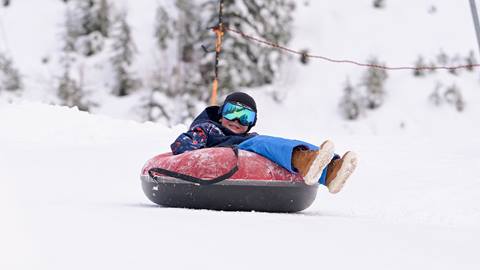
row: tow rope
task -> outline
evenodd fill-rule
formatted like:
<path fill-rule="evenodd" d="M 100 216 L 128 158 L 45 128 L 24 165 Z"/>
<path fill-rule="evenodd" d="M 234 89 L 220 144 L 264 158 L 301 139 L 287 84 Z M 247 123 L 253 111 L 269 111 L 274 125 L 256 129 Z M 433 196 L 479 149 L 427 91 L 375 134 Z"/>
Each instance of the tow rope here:
<path fill-rule="evenodd" d="M 216 55 L 215 58 L 215 75 L 213 83 L 212 93 L 210 101 L 211 106 L 212 105 L 217 105 L 218 87 L 218 67 L 221 50 L 222 42 L 225 31 L 225 29 L 223 23 L 223 12 L 224 0 L 220 0 L 219 13 L 219 22 L 217 26 L 211 28 L 216 35 L 215 50 Z"/>

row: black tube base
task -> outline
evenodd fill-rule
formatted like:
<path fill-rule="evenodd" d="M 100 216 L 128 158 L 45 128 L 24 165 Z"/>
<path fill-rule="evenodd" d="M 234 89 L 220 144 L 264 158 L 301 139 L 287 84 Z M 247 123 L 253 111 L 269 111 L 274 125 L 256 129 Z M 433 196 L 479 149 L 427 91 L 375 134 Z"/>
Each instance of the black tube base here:
<path fill-rule="evenodd" d="M 319 185 L 308 186 L 303 183 L 278 183 L 270 184 L 275 181 L 249 181 L 227 180 L 219 184 L 204 186 L 197 185 L 180 181 L 164 179 L 158 183 L 154 183 L 150 178 L 146 176 L 142 178 L 142 187 L 145 194 L 151 201 L 161 206 L 170 207 L 235 211 L 283 212 L 288 213 L 301 211 L 309 207 L 315 199 Z"/>

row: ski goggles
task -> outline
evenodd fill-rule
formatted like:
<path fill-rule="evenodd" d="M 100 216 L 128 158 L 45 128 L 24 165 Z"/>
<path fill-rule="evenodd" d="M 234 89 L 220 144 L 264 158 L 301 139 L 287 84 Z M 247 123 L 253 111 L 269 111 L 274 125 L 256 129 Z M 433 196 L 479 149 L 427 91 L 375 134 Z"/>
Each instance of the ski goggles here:
<path fill-rule="evenodd" d="M 228 102 L 229 103 L 224 104 L 223 106 L 222 113 L 221 113 L 224 118 L 230 121 L 238 120 L 242 126 L 252 126 L 255 122 L 256 116 L 256 112 L 249 108 L 240 104 L 236 104 Z"/>

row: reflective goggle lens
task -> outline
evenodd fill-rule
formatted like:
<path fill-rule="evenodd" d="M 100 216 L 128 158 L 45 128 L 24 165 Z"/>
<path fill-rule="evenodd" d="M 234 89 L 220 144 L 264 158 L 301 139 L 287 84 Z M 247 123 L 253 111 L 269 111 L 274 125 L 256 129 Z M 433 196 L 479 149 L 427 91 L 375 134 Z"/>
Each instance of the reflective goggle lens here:
<path fill-rule="evenodd" d="M 238 119 L 241 125 L 246 126 L 252 126 L 255 120 L 256 113 L 250 109 L 238 104 L 228 103 L 226 103 L 223 108 L 222 112 L 222 116 L 228 120 L 231 121 L 236 120 Z"/>

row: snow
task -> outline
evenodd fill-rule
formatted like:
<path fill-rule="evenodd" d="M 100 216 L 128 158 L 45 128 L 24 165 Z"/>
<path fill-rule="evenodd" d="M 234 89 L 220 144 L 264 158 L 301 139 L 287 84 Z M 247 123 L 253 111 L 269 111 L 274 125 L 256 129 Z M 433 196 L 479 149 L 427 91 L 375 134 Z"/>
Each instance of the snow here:
<path fill-rule="evenodd" d="M 180 131 L 149 123 L 144 124 L 88 114 L 63 107 L 24 102 L 19 104 L 2 104 L 0 111 L 1 140 L 0 165 L 2 222 L 0 226 L 2 265 L 4 269 L 42 269 L 129 268 L 160 267 L 180 269 L 199 267 L 242 269 L 246 267 L 272 267 L 284 269 L 295 267 L 319 266 L 337 269 L 345 269 L 360 265 L 376 269 L 399 269 L 425 267 L 440 269 L 478 269 L 477 253 L 480 239 L 480 210 L 478 199 L 480 185 L 478 167 L 479 137 L 459 136 L 456 141 L 443 136 L 430 138 L 420 137 L 357 136 L 349 142 L 361 155 L 360 167 L 342 193 L 332 196 L 322 187 L 313 206 L 298 214 L 237 213 L 163 208 L 152 205 L 141 191 L 139 177 L 142 164 L 152 156 L 168 150 L 168 145 Z"/>
<path fill-rule="evenodd" d="M 275 84 L 260 91 L 248 89 L 257 99 L 260 119 L 255 131 L 264 134 L 294 138 L 320 144 L 327 137 L 334 141 L 340 154 L 352 149 L 359 154 L 359 167 L 341 193 L 332 196 L 322 187 L 313 206 L 298 214 L 275 214 L 251 212 L 228 212 L 162 208 L 150 203 L 141 190 L 139 176 L 142 166 L 149 158 L 169 150 L 169 145 L 187 126 L 167 127 L 161 124 L 134 122 L 130 106 L 136 98 L 112 100 L 95 115 L 45 103 L 40 90 L 48 87 L 48 73 L 38 58 L 56 51 L 54 24 L 62 21 L 63 12 L 58 3 L 42 6 L 39 1 L 17 0 L 6 10 L 0 10 L 11 54 L 26 77 L 25 96 L 10 103 L 5 93 L 0 93 L 0 269 L 237 269 L 253 268 L 284 269 L 322 268 L 329 269 L 478 269 L 480 244 L 480 143 L 478 73 L 461 72 L 458 77 L 443 72 L 421 79 L 414 79 L 409 72 L 390 72 L 387 83 L 388 95 L 385 106 L 352 123 L 343 120 L 337 110 L 343 82 L 348 75 L 354 81 L 360 77 L 363 70 L 357 67 L 313 61 L 305 67 L 294 61 L 281 68 L 284 76 Z M 372 10 L 370 1 L 311 1 L 308 7 L 299 4 L 295 30 L 296 36 L 290 45 L 294 48 L 309 47 L 313 53 L 362 61 L 374 53 L 390 65 L 409 65 L 420 53 L 431 58 L 442 49 L 449 52 L 465 54 L 476 45 L 467 1 L 387 1 L 385 10 Z M 139 14 L 153 14 L 153 1 L 128 1 L 132 8 L 131 19 L 142 34 L 137 39 L 137 46 L 145 51 L 140 61 L 140 74 L 146 74 L 150 59 L 147 27 L 153 18 Z M 466 110 L 460 114 L 447 104 L 437 107 L 428 104 L 428 97 L 438 79 L 445 84 L 458 83 L 467 102 Z M 280 105 L 271 100 L 275 89 L 285 99 Z M 27 30 L 45 39 L 33 42 L 27 39 Z M 438 8 L 436 14 L 427 13 L 433 4 Z M 29 18 L 28 24 L 20 18 Z"/>

